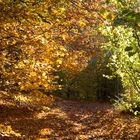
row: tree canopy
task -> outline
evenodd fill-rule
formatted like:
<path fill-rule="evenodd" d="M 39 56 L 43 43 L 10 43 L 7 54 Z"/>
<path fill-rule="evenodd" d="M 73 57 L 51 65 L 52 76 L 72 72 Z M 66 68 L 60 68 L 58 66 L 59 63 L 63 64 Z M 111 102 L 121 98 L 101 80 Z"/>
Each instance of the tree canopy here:
<path fill-rule="evenodd" d="M 114 83 L 117 95 L 120 91 L 121 92 L 119 88 L 122 81 L 124 92 L 137 94 L 133 97 L 139 97 L 140 86 L 139 75 L 139 51 L 140 41 L 139 37 L 140 21 L 139 2 L 135 0 L 109 0 L 105 1 L 89 0 L 90 1 L 82 0 L 69 0 L 71 1 L 63 0 L 48 1 L 44 0 L 0 0 L 0 50 L 1 54 L 0 59 L 0 70 L 1 86 L 3 90 L 18 91 L 42 90 L 46 92 L 64 89 L 70 90 L 69 87 L 75 88 L 76 91 L 80 84 L 77 85 L 79 77 L 83 74 L 81 85 L 85 86 L 84 81 L 89 81 L 89 78 L 83 78 L 84 76 L 83 72 L 87 73 L 88 76 L 92 75 L 95 80 L 90 82 L 91 86 L 87 85 L 86 94 L 93 90 L 87 88 L 96 85 L 94 92 L 98 93 L 103 92 L 102 96 L 112 90 L 107 81 L 114 77 L 115 83 Z M 93 65 L 94 73 L 89 66 Z M 100 89 L 103 85 L 103 90 Z M 89 68 L 90 72 L 86 69 Z"/>

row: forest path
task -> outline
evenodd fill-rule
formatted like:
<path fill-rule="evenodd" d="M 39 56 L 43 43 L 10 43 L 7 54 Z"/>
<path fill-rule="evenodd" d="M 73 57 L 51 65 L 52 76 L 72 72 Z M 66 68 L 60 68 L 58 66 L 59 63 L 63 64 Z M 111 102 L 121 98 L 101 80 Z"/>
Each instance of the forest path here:
<path fill-rule="evenodd" d="M 140 118 L 135 119 L 130 115 L 121 114 L 114 110 L 113 106 L 106 102 L 94 102 L 80 101 L 64 100 L 60 100 L 54 102 L 49 108 L 43 102 L 42 107 L 39 105 L 34 106 L 26 104 L 21 104 L 17 106 L 10 104 L 10 102 L 2 101 L 0 103 L 0 135 L 1 135 L 0 139 L 7 140 L 19 139 L 28 140 L 98 140 L 131 139 L 140 140 Z M 4 133 L 4 129 L 9 132 Z M 4 126 L 8 126 L 5 129 Z M 9 102 L 9 107 L 8 105 Z"/>

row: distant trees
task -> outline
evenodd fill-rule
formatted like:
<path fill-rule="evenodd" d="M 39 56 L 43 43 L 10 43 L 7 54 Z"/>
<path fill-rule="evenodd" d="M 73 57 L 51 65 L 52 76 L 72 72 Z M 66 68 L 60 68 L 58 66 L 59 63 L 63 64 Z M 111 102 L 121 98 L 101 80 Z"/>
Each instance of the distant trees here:
<path fill-rule="evenodd" d="M 116 98 L 116 96 L 119 96 L 123 89 L 121 79 L 118 75 L 113 75 L 115 76 L 110 79 L 107 77 L 105 76 L 110 75 L 111 77 L 113 73 L 110 68 L 107 67 L 108 61 L 106 57 L 104 57 L 102 56 L 100 51 L 100 54 L 98 58 L 96 56 L 91 58 L 88 63 L 88 64 L 85 69 L 84 69 L 78 73 L 73 77 L 70 80 L 68 77 L 67 81 L 65 81 L 64 86 L 60 92 L 57 92 L 59 97 L 60 96 L 70 99 L 75 99 L 94 100 L 109 100 L 112 98 Z M 99 54 L 99 51 L 98 53 L 95 54 Z M 64 78 L 65 79 L 65 75 Z"/>

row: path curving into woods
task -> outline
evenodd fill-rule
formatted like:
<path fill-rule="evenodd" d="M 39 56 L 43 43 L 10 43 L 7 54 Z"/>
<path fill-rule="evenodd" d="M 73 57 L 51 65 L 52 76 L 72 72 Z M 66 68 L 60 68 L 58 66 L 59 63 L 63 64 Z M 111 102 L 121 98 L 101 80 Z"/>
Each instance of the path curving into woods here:
<path fill-rule="evenodd" d="M 32 140 L 113 140 L 128 139 L 140 140 L 140 118 L 135 118 L 131 115 L 127 114 L 121 114 L 117 111 L 116 111 L 112 105 L 106 102 L 95 102 L 81 101 L 63 100 L 55 101 L 48 109 L 48 104 L 45 105 L 43 102 L 43 108 L 38 108 L 41 106 L 36 104 L 37 105 L 22 104 L 16 105 L 11 101 L 5 100 L 0 100 L 0 123 L 6 126 L 10 126 L 12 128 L 13 134 L 6 135 L 5 136 L 1 124 L 0 129 L 0 133 L 1 139 L 6 139 L 10 140 L 15 139 Z M 20 134 L 20 136 L 17 135 Z"/>

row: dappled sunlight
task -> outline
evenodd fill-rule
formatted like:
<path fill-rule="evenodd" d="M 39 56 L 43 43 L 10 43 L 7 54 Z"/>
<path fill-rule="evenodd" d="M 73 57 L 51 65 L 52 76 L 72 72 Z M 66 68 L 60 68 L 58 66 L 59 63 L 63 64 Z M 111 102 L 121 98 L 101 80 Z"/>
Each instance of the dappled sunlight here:
<path fill-rule="evenodd" d="M 40 111 L 42 112 L 36 113 L 34 114 L 34 118 L 41 119 L 45 118 L 47 115 L 44 111 Z"/>
<path fill-rule="evenodd" d="M 82 130 L 87 128 L 87 126 L 82 124 L 83 123 L 79 123 L 73 122 L 73 126 L 72 130 L 76 132 L 80 132 Z"/>
<path fill-rule="evenodd" d="M 140 140 L 140 47 L 140 0 L 0 0 L 0 140 L 93 140 Z"/>
<path fill-rule="evenodd" d="M 0 105 L 12 106 L 16 106 L 13 102 L 9 101 L 5 101 L 4 99 L 0 99 Z"/>
<path fill-rule="evenodd" d="M 0 138 L 4 137 L 10 137 L 12 136 L 15 137 L 13 136 L 17 137 L 21 137 L 21 134 L 13 130 L 11 126 L 10 125 L 0 124 L 0 134 L 1 134 Z M 1 136 L 2 136 L 3 137 L 1 137 Z"/>
<path fill-rule="evenodd" d="M 60 101 L 56 101 L 50 106 L 44 105 L 44 103 L 34 106 L 25 106 L 18 104 L 18 106 L 15 104 L 18 102 L 13 102 L 16 106 L 0 105 L 0 123 L 7 124 L 7 128 L 2 130 L 2 134 L 5 134 L 5 138 L 8 130 L 8 135 L 13 138 L 18 137 L 25 139 L 29 138 L 34 139 L 47 139 L 51 140 L 56 139 L 56 140 L 65 139 L 76 139 L 87 140 L 90 138 L 108 138 L 106 139 L 124 138 L 123 136 L 127 137 L 127 135 L 132 138 L 134 137 L 138 138 L 137 134 L 138 134 L 140 130 L 139 125 L 140 127 L 140 122 L 138 118 L 134 119 L 130 116 L 128 117 L 122 114 L 122 115 L 113 108 L 113 106 L 106 102 L 97 102 L 71 101 L 62 100 Z M 135 137 L 134 133 L 136 134 Z"/>
<path fill-rule="evenodd" d="M 54 132 L 54 130 L 50 128 L 44 128 L 40 130 L 39 135 L 41 135 L 41 137 L 44 136 L 48 135 L 52 135 Z"/>
<path fill-rule="evenodd" d="M 27 98 L 25 95 L 19 94 L 17 95 L 13 95 L 13 97 L 16 101 L 21 102 L 26 102 L 27 104 L 31 102 L 31 99 Z"/>

